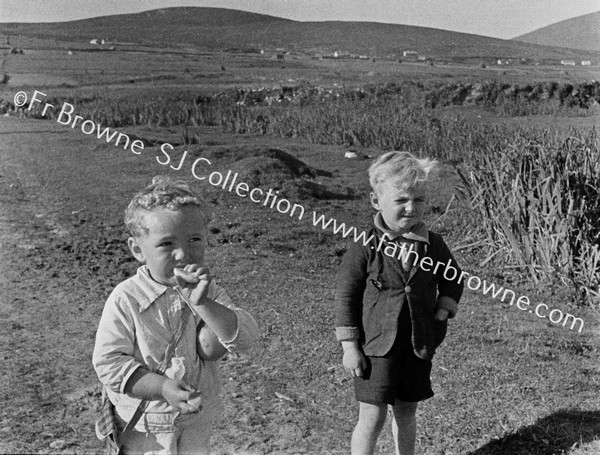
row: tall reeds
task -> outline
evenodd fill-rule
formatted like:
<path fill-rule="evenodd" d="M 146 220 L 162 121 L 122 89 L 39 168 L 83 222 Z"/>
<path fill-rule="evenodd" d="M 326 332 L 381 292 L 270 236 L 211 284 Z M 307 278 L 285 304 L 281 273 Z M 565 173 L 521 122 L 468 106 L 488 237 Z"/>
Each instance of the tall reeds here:
<path fill-rule="evenodd" d="M 590 298 L 599 298 L 600 270 L 600 145 L 596 131 L 592 131 L 589 135 L 563 138 L 557 136 L 534 139 L 521 136 L 474 154 L 458 171 L 470 196 L 470 203 L 489 249 L 490 257 L 502 252 L 507 263 L 524 268 L 535 282 L 560 278 L 566 283 L 573 284 Z"/>

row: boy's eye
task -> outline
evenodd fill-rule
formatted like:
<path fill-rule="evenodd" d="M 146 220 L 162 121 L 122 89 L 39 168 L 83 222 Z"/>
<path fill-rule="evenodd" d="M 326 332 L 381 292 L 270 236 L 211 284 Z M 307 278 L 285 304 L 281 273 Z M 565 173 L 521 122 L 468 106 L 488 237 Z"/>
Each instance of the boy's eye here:
<path fill-rule="evenodd" d="M 163 242 L 158 245 L 160 247 L 168 247 L 172 245 L 172 242 Z"/>
<path fill-rule="evenodd" d="M 417 198 L 412 200 L 414 204 L 421 204 L 425 202 L 425 199 L 423 198 Z M 399 204 L 405 204 L 409 202 L 411 200 L 407 198 L 402 198 L 404 199 L 398 199 L 396 202 Z"/>
<path fill-rule="evenodd" d="M 204 239 L 201 237 L 194 237 L 190 239 L 190 242 L 202 242 Z"/>

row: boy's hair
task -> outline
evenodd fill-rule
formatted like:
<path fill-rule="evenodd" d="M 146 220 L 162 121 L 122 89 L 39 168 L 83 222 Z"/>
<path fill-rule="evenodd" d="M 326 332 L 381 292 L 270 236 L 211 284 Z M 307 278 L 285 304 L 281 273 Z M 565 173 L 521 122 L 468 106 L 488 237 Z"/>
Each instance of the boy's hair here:
<path fill-rule="evenodd" d="M 143 217 L 144 213 L 160 207 L 175 211 L 187 206 L 197 206 L 201 212 L 206 224 L 210 221 L 212 215 L 208 206 L 200 196 L 194 192 L 186 182 L 179 180 L 174 181 L 165 176 L 156 176 L 149 185 L 135 195 L 129 204 L 125 212 L 124 220 L 126 227 L 134 237 L 138 237 L 148 234 L 148 229 L 143 224 Z"/>
<path fill-rule="evenodd" d="M 370 184 L 374 191 L 377 192 L 377 187 L 381 182 L 391 178 L 396 179 L 400 181 L 400 187 L 404 189 L 416 186 L 427 181 L 430 173 L 437 166 L 437 161 L 427 158 L 418 158 L 408 152 L 400 151 L 393 151 L 384 154 L 377 159 L 370 167 L 368 171 Z"/>

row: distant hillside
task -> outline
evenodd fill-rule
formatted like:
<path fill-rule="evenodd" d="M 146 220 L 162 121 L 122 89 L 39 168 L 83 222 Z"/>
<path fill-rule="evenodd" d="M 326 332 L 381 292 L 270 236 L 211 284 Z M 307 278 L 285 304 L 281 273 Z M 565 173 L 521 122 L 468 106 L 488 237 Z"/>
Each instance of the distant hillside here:
<path fill-rule="evenodd" d="M 514 38 L 516 40 L 533 44 L 549 46 L 557 46 L 569 48 L 596 51 L 600 51 L 600 11 L 593 13 L 562 21 Z"/>
<path fill-rule="evenodd" d="M 62 41 L 80 41 L 87 44 L 91 38 L 105 38 L 110 42 L 132 42 L 146 45 L 166 47 L 179 46 L 210 50 L 253 47 L 268 50 L 282 48 L 289 51 L 320 52 L 344 52 L 372 56 L 401 56 L 404 50 L 414 50 L 423 56 L 437 58 L 453 57 L 476 58 L 534 58 L 543 59 L 580 58 L 581 52 L 537 46 L 526 43 L 415 26 L 361 22 L 300 22 L 269 16 L 227 9 L 192 7 L 177 7 L 132 14 L 109 16 L 76 21 L 56 23 L 0 23 L 0 33 L 6 35 L 22 35 Z"/>

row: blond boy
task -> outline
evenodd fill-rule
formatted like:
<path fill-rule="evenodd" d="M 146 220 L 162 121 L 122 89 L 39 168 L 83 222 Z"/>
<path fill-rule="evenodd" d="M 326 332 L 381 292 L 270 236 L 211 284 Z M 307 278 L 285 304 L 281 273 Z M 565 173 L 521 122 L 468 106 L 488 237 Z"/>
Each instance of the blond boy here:
<path fill-rule="evenodd" d="M 93 365 L 113 404 L 117 426 L 121 433 L 132 417 L 141 400 L 148 400 L 148 405 L 132 431 L 127 431 L 121 441 L 123 453 L 172 454 L 180 453 L 209 454 L 212 428 L 222 411 L 218 365 L 216 361 L 201 358 L 198 354 L 198 328 L 204 325 L 212 331 L 226 351 L 239 352 L 249 349 L 258 336 L 258 329 L 255 321 L 249 313 L 234 306 L 222 288 L 212 282 L 205 261 L 207 227 L 210 217 L 208 206 L 184 183 L 156 177 L 153 183 L 133 197 L 126 211 L 125 222 L 130 234 L 128 245 L 134 257 L 142 264 L 135 275 L 119 284 L 108 298 L 99 324 L 93 356 Z M 164 375 L 156 373 L 184 311 L 191 311 Z"/>
<path fill-rule="evenodd" d="M 448 317 L 454 317 L 463 288 L 463 284 L 445 279 L 444 272 L 446 264 L 461 271 L 441 236 L 428 230 L 423 222 L 428 176 L 436 162 L 426 159 L 418 159 L 406 152 L 390 152 L 381 156 L 369 169 L 372 206 L 377 210 L 372 227 L 365 237 L 374 239 L 368 244 L 351 243 L 340 268 L 336 293 L 336 335 L 343 348 L 343 366 L 353 375 L 356 399 L 359 403 L 359 419 L 352 436 L 351 445 L 352 455 L 371 455 L 384 424 L 389 407 L 393 415 L 393 432 L 397 455 L 414 455 L 416 432 L 416 412 L 418 402 L 433 397 L 430 378 L 431 359 L 446 333 Z M 445 264 L 433 271 L 429 264 Z"/>

